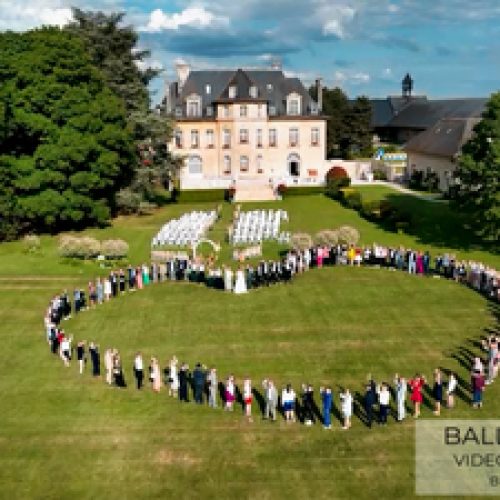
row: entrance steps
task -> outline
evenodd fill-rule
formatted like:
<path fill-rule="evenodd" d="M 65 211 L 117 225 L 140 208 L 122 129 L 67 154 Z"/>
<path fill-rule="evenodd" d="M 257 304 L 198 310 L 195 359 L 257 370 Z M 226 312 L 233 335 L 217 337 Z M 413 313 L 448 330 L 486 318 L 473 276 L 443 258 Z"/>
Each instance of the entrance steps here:
<path fill-rule="evenodd" d="M 237 181 L 235 186 L 236 190 L 234 198 L 235 203 L 236 202 L 270 201 L 275 201 L 276 197 L 272 188 L 269 184 L 260 182 L 244 181 Z"/>

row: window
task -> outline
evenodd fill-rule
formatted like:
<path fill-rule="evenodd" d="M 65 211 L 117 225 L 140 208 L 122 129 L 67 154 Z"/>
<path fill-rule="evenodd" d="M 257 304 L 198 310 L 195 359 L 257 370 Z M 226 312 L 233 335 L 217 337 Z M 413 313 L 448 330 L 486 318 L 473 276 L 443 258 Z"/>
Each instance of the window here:
<path fill-rule="evenodd" d="M 178 118 L 182 117 L 182 108 L 179 106 L 178 105 L 175 109 L 175 116 Z"/>
<path fill-rule="evenodd" d="M 273 85 L 270 83 L 268 83 L 266 87 L 268 92 L 271 93 L 273 90 Z"/>
<path fill-rule="evenodd" d="M 311 145 L 313 146 L 317 146 L 319 145 L 319 141 L 320 133 L 319 128 L 312 128 L 311 131 Z"/>
<path fill-rule="evenodd" d="M 262 129 L 257 129 L 256 134 L 256 144 L 257 148 L 261 148 L 263 147 L 262 140 Z"/>
<path fill-rule="evenodd" d="M 299 143 L 299 132 L 298 128 L 290 128 L 289 133 L 289 141 L 290 147 L 297 147 Z"/>
<path fill-rule="evenodd" d="M 231 158 L 229 155 L 225 155 L 223 161 L 223 173 L 226 175 L 230 175 L 231 173 Z"/>
<path fill-rule="evenodd" d="M 224 105 L 223 108 L 223 117 L 228 118 L 230 117 L 230 109 L 228 105 Z"/>
<path fill-rule="evenodd" d="M 275 116 L 276 114 L 276 107 L 274 106 L 269 106 L 269 115 L 271 116 Z"/>
<path fill-rule="evenodd" d="M 213 148 L 214 146 L 214 133 L 213 129 L 208 129 L 206 132 L 206 137 L 207 147 L 209 148 Z"/>
<path fill-rule="evenodd" d="M 243 172 L 248 172 L 249 168 L 249 161 L 248 156 L 241 156 L 240 159 L 240 171 Z"/>
<path fill-rule="evenodd" d="M 195 156 L 190 156 L 188 159 L 188 170 L 190 174 L 201 174 L 202 172 L 202 160 L 200 156 L 199 156 L 193 155 Z"/>
<path fill-rule="evenodd" d="M 265 117 L 265 106 L 263 105 L 259 105 L 258 108 L 258 117 L 261 118 Z"/>
<path fill-rule="evenodd" d="M 200 101 L 198 98 L 192 98 L 187 100 L 187 116 L 190 117 L 199 117 L 200 115 L 201 108 Z"/>
<path fill-rule="evenodd" d="M 206 94 L 209 95 L 211 94 L 211 86 L 210 84 L 206 84 L 205 89 Z"/>
<path fill-rule="evenodd" d="M 206 111 L 206 116 L 208 117 L 212 117 L 213 115 L 213 108 L 211 106 L 207 106 Z"/>
<path fill-rule="evenodd" d="M 277 133 L 276 129 L 270 129 L 269 132 L 269 146 L 272 147 L 276 147 L 277 145 Z"/>
<path fill-rule="evenodd" d="M 240 144 L 248 144 L 248 129 L 240 129 L 239 134 L 239 138 Z"/>
<path fill-rule="evenodd" d="M 301 96 L 294 92 L 287 96 L 287 113 L 288 115 L 297 116 L 301 114 Z"/>
<path fill-rule="evenodd" d="M 247 117 L 248 109 L 247 105 L 240 105 L 240 117 Z"/>
<path fill-rule="evenodd" d="M 288 114 L 291 115 L 296 116 L 300 114 L 299 111 L 299 100 L 297 99 L 290 99 L 288 105 Z"/>
<path fill-rule="evenodd" d="M 197 130 L 191 130 L 191 148 L 198 148 L 199 146 L 199 131 Z"/>
<path fill-rule="evenodd" d="M 258 90 L 256 86 L 251 86 L 249 90 L 249 93 L 250 97 L 255 98 L 259 97 L 258 96 Z"/>
<path fill-rule="evenodd" d="M 300 176 L 300 157 L 296 154 L 290 154 L 287 159 L 289 176 L 296 177 Z"/>
<path fill-rule="evenodd" d="M 229 87 L 228 92 L 229 98 L 233 99 L 236 98 L 237 93 L 237 89 L 236 86 L 233 85 Z"/>
<path fill-rule="evenodd" d="M 231 133 L 229 129 L 224 129 L 223 132 L 223 148 L 225 149 L 229 149 L 231 146 Z"/>
<path fill-rule="evenodd" d="M 175 138 L 175 147 L 179 149 L 182 149 L 183 147 L 183 141 L 182 132 L 180 129 L 176 129 L 175 132 L 174 136 Z"/>
<path fill-rule="evenodd" d="M 262 155 L 258 155 L 256 159 L 256 163 L 257 173 L 261 174 L 263 173 L 262 160 L 263 160 Z"/>

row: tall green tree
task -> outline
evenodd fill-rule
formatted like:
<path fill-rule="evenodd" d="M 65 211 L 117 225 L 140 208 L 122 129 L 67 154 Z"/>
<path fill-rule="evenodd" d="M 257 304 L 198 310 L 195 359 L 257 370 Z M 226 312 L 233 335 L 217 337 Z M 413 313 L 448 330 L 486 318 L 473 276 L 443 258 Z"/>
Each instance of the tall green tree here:
<path fill-rule="evenodd" d="M 370 156 L 372 136 L 371 125 L 371 106 L 367 97 L 359 97 L 351 102 L 343 90 L 337 87 L 331 89 L 323 87 L 323 114 L 327 115 L 327 157 L 334 157 L 351 158 L 355 156 Z M 312 98 L 317 100 L 317 89 L 315 85 L 308 89 Z"/>
<path fill-rule="evenodd" d="M 131 181 L 136 156 L 131 135 L 127 128 L 126 112 L 122 102 L 107 86 L 100 73 L 93 65 L 81 40 L 73 35 L 55 28 L 45 28 L 21 34 L 8 33 L 0 34 L 0 136 L 0 205 L 3 212 L 0 238 L 12 237 L 12 233 L 19 230 L 54 231 L 104 223 L 109 217 L 115 205 L 115 193 Z"/>
<path fill-rule="evenodd" d="M 106 14 L 102 12 L 83 11 L 75 8 L 73 12 L 74 21 L 67 27 L 68 31 L 77 35 L 84 41 L 92 61 L 101 71 L 109 86 L 125 103 L 128 127 L 134 139 L 137 155 L 133 182 L 121 192 L 119 207 L 127 211 L 139 206 L 140 201 L 158 201 L 162 199 L 161 192 L 179 172 L 180 161 L 172 156 L 166 147 L 172 136 L 173 128 L 171 120 L 166 116 L 160 116 L 150 109 L 148 86 L 151 80 L 158 75 L 159 71 L 148 67 L 147 60 L 150 54 L 148 50 L 141 50 L 137 47 L 138 35 L 131 26 L 124 25 L 124 13 Z"/>
<path fill-rule="evenodd" d="M 474 129 L 474 134 L 470 141 L 463 146 L 458 166 L 454 173 L 455 180 L 452 192 L 454 201 L 457 206 L 470 212 L 474 220 L 474 227 L 480 234 L 498 244 L 500 240 L 500 104 L 500 91 L 492 95 L 483 114 L 482 119 Z"/>

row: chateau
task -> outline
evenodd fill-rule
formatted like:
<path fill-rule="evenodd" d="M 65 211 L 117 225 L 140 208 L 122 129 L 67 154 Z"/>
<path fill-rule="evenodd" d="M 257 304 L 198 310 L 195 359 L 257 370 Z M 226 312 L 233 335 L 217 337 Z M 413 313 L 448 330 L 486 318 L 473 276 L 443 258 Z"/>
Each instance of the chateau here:
<path fill-rule="evenodd" d="M 312 99 L 298 78 L 287 78 L 280 69 L 190 71 L 188 64 L 178 64 L 176 68 L 178 80 L 168 85 L 165 98 L 166 112 L 175 118 L 176 127 L 171 147 L 172 152 L 185 157 L 184 167 L 181 173 L 181 189 L 188 189 L 228 187 L 232 185 L 242 186 L 246 183 L 268 185 L 283 183 L 290 185 L 308 185 L 322 183 L 325 173 L 326 117 L 321 114 L 321 86 L 318 79 L 318 103 Z"/>

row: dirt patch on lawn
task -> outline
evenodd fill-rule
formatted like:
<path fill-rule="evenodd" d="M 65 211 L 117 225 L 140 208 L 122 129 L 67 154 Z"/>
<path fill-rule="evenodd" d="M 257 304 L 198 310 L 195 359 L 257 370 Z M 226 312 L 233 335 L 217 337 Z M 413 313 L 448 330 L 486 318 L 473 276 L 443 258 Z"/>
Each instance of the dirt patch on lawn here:
<path fill-rule="evenodd" d="M 156 455 L 154 461 L 159 464 L 164 465 L 174 465 L 186 467 L 194 467 L 200 464 L 202 461 L 201 459 L 190 454 L 185 452 L 174 451 L 169 449 L 161 449 Z"/>

